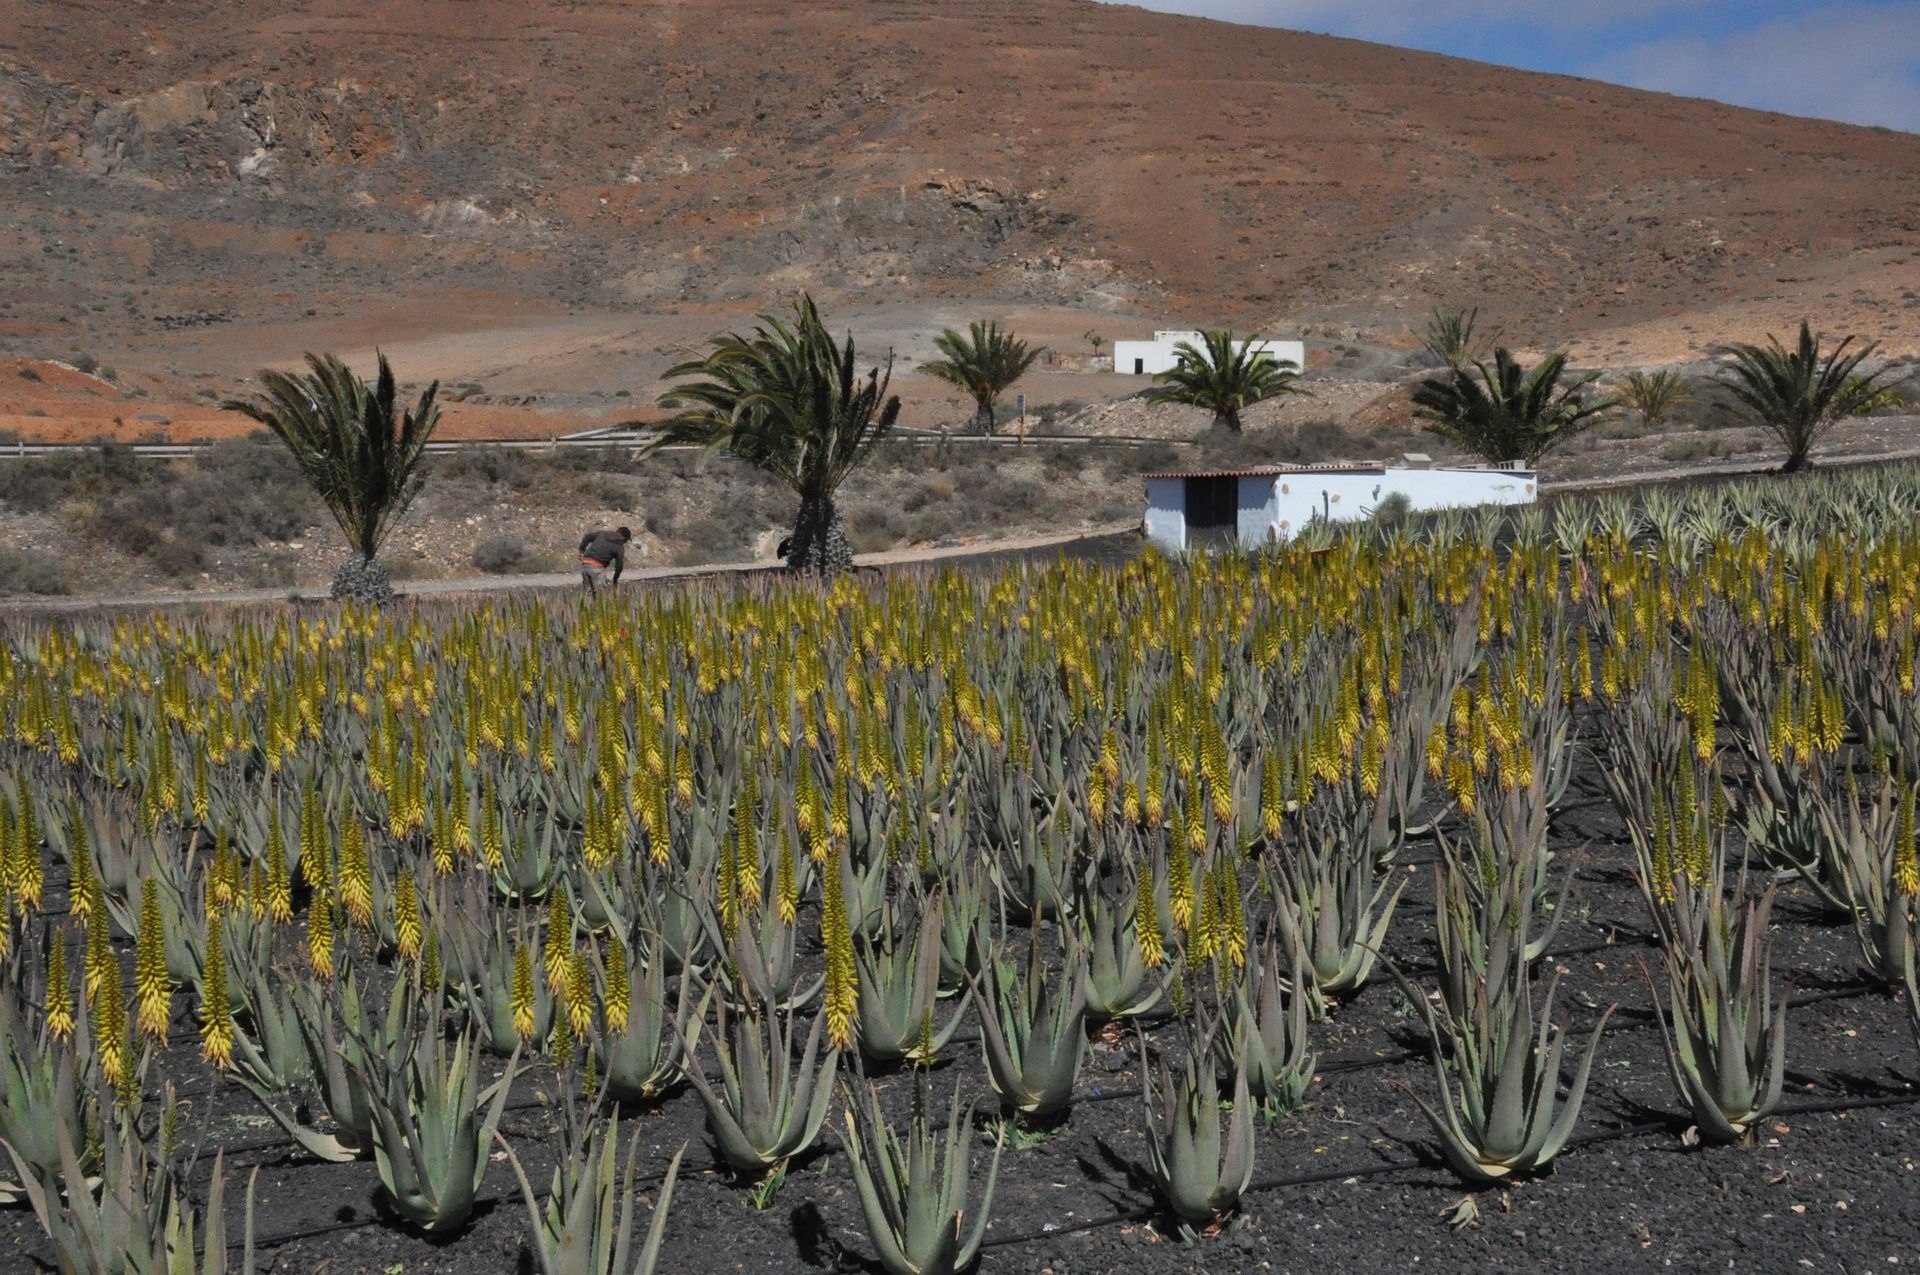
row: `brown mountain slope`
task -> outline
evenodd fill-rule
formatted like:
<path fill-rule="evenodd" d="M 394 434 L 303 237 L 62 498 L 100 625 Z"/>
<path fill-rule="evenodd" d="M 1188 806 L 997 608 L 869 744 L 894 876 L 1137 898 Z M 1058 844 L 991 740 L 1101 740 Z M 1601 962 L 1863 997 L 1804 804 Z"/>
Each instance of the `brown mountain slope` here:
<path fill-rule="evenodd" d="M 815 286 L 851 305 L 987 303 L 1265 324 L 1328 321 L 1398 341 L 1431 303 L 1476 304 L 1523 339 L 1557 340 L 1705 311 L 1874 323 L 1867 331 L 1910 349 L 1919 333 L 1920 136 L 1815 122 L 1324 37 L 1219 24 L 1073 0 L 864 0 L 798 5 L 772 0 L 529 5 L 508 0 L 294 0 L 269 7 L 193 0 L 8 0 L 0 17 L 0 264 L 11 281 L 0 337 L 25 354 L 37 339 L 167 351 L 157 334 L 211 324 L 208 344 L 244 344 L 253 323 L 352 323 L 373 306 L 430 299 L 449 331 L 491 322 L 506 308 L 738 312 L 786 289 Z"/>

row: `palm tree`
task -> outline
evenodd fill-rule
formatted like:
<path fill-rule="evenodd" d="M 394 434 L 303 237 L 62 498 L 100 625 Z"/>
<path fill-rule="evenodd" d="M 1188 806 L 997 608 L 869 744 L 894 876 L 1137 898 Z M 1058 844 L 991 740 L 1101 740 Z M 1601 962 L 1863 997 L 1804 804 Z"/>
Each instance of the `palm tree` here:
<path fill-rule="evenodd" d="M 973 321 L 967 334 L 948 328 L 934 341 L 943 358 L 922 365 L 919 370 L 970 393 L 976 406 L 972 427 L 987 435 L 996 431 L 995 404 L 1000 395 L 1018 380 L 1044 352 L 1045 347 L 1031 347 L 990 321 Z"/>
<path fill-rule="evenodd" d="M 1476 308 L 1470 311 L 1448 310 L 1437 307 L 1430 311 L 1424 337 L 1425 347 L 1448 368 L 1455 371 L 1462 370 L 1476 359 L 1477 350 L 1483 348 L 1475 338 Z"/>
<path fill-rule="evenodd" d="M 1531 465 L 1553 447 L 1577 435 L 1615 405 L 1612 399 L 1588 400 L 1582 392 L 1598 378 L 1591 374 L 1563 387 L 1558 384 L 1566 365 L 1565 353 L 1552 354 L 1529 373 L 1503 348 L 1496 348 L 1493 368 L 1478 362 L 1423 381 L 1412 398 L 1427 430 L 1497 465 L 1520 460 Z"/>
<path fill-rule="evenodd" d="M 1847 351 L 1857 337 L 1849 335 L 1823 356 L 1805 320 L 1801 322 L 1796 349 L 1788 350 L 1770 333 L 1767 345 L 1741 344 L 1730 347 L 1732 359 L 1721 385 L 1756 421 L 1772 430 L 1788 451 L 1781 473 L 1795 473 L 1807 467 L 1812 447 L 1834 422 L 1859 413 L 1864 403 L 1871 402 L 1886 368 L 1869 374 L 1858 373 L 1858 366 L 1878 348 L 1875 342 Z"/>
<path fill-rule="evenodd" d="M 1638 412 L 1648 427 L 1657 429 L 1674 408 L 1691 397 L 1691 392 L 1682 376 L 1674 369 L 1661 369 L 1651 373 L 1636 371 L 1629 374 L 1623 383 L 1621 398 L 1629 406 Z"/>
<path fill-rule="evenodd" d="M 1239 341 L 1230 330 L 1210 330 L 1201 332 L 1203 349 L 1183 340 L 1175 348 L 1177 363 L 1171 371 L 1155 375 L 1156 386 L 1145 396 L 1148 403 L 1199 406 L 1213 411 L 1213 426 L 1240 432 L 1243 426 L 1241 412 L 1257 403 L 1284 395 L 1309 393 L 1296 384 L 1300 369 L 1282 363 L 1262 348 L 1258 336 Z"/>
<path fill-rule="evenodd" d="M 250 400 L 226 400 L 221 408 L 247 415 L 273 432 L 288 448 L 305 477 L 334 516 L 355 554 L 335 573 L 330 596 L 383 605 L 394 597 L 390 578 L 374 559 L 382 543 L 423 485 L 415 470 L 438 421 L 437 381 L 427 387 L 410 410 L 402 411 L 389 361 L 379 353 L 377 380 L 363 383 L 338 356 L 309 354 L 307 374 L 263 370 L 258 374 L 264 392 Z"/>
<path fill-rule="evenodd" d="M 714 338 L 706 355 L 669 368 L 666 378 L 689 381 L 661 397 L 661 406 L 678 409 L 649 450 L 673 442 L 698 442 L 712 451 L 723 450 L 787 482 L 800 498 L 787 564 L 792 571 L 831 574 L 852 571 L 852 555 L 835 502 L 836 489 L 897 422 L 900 398 L 888 395 L 892 362 L 859 376 L 852 337 L 837 347 L 810 296 L 801 296 L 791 324 L 763 315 L 751 336 L 728 334 Z"/>

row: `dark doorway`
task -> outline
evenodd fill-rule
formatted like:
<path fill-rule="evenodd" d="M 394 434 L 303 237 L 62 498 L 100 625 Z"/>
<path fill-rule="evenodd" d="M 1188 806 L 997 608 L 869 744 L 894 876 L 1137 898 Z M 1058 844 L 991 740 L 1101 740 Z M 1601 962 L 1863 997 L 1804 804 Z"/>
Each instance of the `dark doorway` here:
<path fill-rule="evenodd" d="M 1144 358 L 1135 358 L 1133 370 L 1134 374 L 1139 375 L 1144 373 Z"/>
<path fill-rule="evenodd" d="M 1235 477 L 1190 477 L 1185 480 L 1186 524 L 1189 542 L 1232 542 L 1237 536 L 1239 479 Z"/>

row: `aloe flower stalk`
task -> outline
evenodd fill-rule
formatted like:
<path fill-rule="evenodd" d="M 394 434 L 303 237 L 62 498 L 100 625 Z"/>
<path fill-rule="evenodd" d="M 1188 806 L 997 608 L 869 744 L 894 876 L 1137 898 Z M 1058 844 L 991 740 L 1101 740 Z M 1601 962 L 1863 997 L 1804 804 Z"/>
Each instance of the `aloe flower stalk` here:
<path fill-rule="evenodd" d="M 971 1268 L 977 1260 L 991 1213 L 1003 1143 L 997 1141 L 985 1184 L 968 1230 L 971 1105 L 963 1109 L 957 1089 L 944 1130 L 930 1123 L 919 1092 L 905 1136 L 889 1128 L 871 1085 L 862 1085 L 864 1101 L 851 1092 L 846 1093 L 846 1128 L 839 1138 L 846 1151 L 870 1238 L 888 1275 L 949 1275 Z"/>

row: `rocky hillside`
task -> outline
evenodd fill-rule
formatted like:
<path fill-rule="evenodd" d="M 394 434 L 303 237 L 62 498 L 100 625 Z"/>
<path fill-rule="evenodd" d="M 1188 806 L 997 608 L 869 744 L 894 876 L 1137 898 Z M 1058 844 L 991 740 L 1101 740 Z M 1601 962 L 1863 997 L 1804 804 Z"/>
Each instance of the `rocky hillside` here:
<path fill-rule="evenodd" d="M 0 262 L 10 278 L 0 337 L 131 332 L 339 316 L 375 300 L 434 295 L 482 311 L 510 296 L 573 307 L 740 310 L 785 289 L 814 286 L 856 304 L 965 298 L 1256 323 L 1315 320 L 1363 325 L 1439 303 L 1476 303 L 1524 338 L 1738 302 L 1853 306 L 1920 331 L 1920 136 L 1808 121 L 1296 32 L 1249 29 L 1076 0 L 856 0 L 800 5 L 773 0 L 525 5 L 514 0 L 297 0 L 262 6 L 199 0 L 73 0 L 15 8 L 0 32 Z"/>

